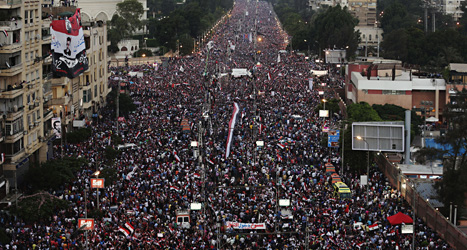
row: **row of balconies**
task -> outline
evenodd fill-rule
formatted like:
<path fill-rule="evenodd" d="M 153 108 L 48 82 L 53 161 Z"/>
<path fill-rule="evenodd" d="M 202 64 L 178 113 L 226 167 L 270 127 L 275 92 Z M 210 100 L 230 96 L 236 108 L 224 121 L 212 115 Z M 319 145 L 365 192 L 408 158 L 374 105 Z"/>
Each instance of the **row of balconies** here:
<path fill-rule="evenodd" d="M 18 30 L 22 28 L 23 26 L 22 21 L 20 20 L 16 20 L 14 21 L 0 21 L 0 29 L 8 31 Z"/>
<path fill-rule="evenodd" d="M 14 8 L 21 7 L 21 1 L 23 0 L 0 0 L 0 8 Z"/>

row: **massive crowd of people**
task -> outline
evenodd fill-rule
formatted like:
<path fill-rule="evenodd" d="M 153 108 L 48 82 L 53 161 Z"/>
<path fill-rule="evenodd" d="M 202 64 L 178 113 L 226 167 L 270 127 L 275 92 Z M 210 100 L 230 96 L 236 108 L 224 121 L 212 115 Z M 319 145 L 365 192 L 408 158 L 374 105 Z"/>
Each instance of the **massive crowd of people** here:
<path fill-rule="evenodd" d="M 359 173 L 344 170 L 341 178 L 352 190 L 352 199 L 340 199 L 333 195 L 330 177 L 325 174 L 324 162 L 333 162 L 339 170 L 340 156 L 338 150 L 322 146 L 323 126 L 335 127 L 339 117 L 321 118 L 315 110 L 321 99 L 317 90 L 309 87 L 310 69 L 327 67 L 285 50 L 289 38 L 282 28 L 269 2 L 238 0 L 229 14 L 213 33 L 204 49 L 198 53 L 180 58 L 173 58 L 160 65 L 126 66 L 111 68 L 112 74 L 108 82 L 114 86 L 125 82 L 124 89 L 139 107 L 118 124 L 123 143 L 131 143 L 136 146 L 123 148 L 111 167 L 117 169 L 118 177 L 116 183 L 106 183 L 99 196 L 94 188 L 86 197 L 85 190 L 89 190 L 91 174 L 103 166 L 104 160 L 103 149 L 109 144 L 117 148 L 106 136 L 117 131 L 115 115 L 104 111 L 104 118 L 92 124 L 93 136 L 85 143 L 66 145 L 64 155 L 74 157 L 85 157 L 91 164 L 84 166 L 72 183 L 59 196 L 71 202 L 70 208 L 59 213 L 50 221 L 27 225 L 19 218 L 4 216 L 0 222 L 13 240 L 2 249 L 83 249 L 86 241 L 90 249 L 386 249 L 412 249 L 412 234 L 401 234 L 399 226 L 391 226 L 386 218 L 400 211 L 412 216 L 412 209 L 389 184 L 382 173 L 375 167 L 371 169 L 370 192 L 359 184 Z M 448 245 L 420 220 L 416 220 L 415 246 L 420 250 L 425 240 L 430 249 L 449 249 Z M 77 232 L 77 218 L 85 218 L 85 209 L 97 209 L 97 197 L 104 216 L 95 220 L 95 229 L 87 233 Z M 227 222 L 265 223 L 266 229 L 235 229 L 226 227 Z M 238 113 L 231 141 L 230 155 L 226 157 L 226 147 L 229 135 L 234 102 L 238 104 Z M 279 199 L 289 199 L 291 216 L 282 217 L 284 207 L 278 208 Z M 177 214 L 181 211 L 189 211 L 189 226 L 177 222 Z M 336 87 L 343 86 L 339 76 L 330 76 L 324 82 Z M 229 74 L 235 68 L 247 68 L 247 76 L 234 77 Z M 189 210 L 191 203 L 203 203 L 201 210 Z M 188 122 L 190 130 L 182 130 L 181 121 Z M 191 146 L 192 140 L 200 143 L 197 148 Z M 368 225 L 371 230 L 361 226 L 357 222 Z M 332 96 L 331 87 L 325 95 Z M 257 141 L 263 142 L 264 146 L 258 146 Z"/>

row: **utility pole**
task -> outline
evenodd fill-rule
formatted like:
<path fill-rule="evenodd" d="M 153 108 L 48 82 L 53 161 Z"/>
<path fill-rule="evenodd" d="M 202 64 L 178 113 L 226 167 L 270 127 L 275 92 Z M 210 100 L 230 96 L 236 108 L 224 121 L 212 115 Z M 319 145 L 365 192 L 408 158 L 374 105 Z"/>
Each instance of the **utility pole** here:
<path fill-rule="evenodd" d="M 119 99 L 121 87 L 121 83 L 119 81 L 118 86 L 118 87 L 116 102 L 116 110 L 117 126 L 116 130 L 118 136 L 119 134 Z"/>

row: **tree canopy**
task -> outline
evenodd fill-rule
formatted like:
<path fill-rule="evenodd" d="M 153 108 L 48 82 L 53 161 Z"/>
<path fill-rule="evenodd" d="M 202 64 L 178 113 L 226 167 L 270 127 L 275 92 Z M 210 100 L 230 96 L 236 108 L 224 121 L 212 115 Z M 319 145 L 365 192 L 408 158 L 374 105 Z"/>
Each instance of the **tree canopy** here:
<path fill-rule="evenodd" d="M 117 4 L 117 10 L 115 14 L 110 21 L 111 28 L 108 31 L 108 38 L 111 42 L 111 46 L 109 46 L 110 51 L 116 52 L 118 48 L 117 45 L 122 39 L 130 37 L 135 31 L 142 28 L 143 24 L 141 18 L 144 13 L 144 9 L 142 4 L 136 0 L 125 0 Z"/>

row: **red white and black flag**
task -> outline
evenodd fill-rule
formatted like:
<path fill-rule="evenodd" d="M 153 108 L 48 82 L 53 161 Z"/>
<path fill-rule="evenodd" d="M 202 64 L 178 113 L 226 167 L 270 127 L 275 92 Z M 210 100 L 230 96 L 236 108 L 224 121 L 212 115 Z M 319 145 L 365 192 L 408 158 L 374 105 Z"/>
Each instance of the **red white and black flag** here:
<path fill-rule="evenodd" d="M 239 107 L 237 103 L 234 103 L 234 108 L 229 124 L 229 132 L 227 140 L 225 157 L 226 159 L 229 157 L 230 153 L 233 136 L 234 129 L 236 122 L 236 118 L 239 112 Z"/>
<path fill-rule="evenodd" d="M 55 20 L 51 22 L 50 30 L 52 37 L 51 47 L 52 55 L 52 69 L 55 77 L 64 77 L 73 78 L 78 76 L 86 70 L 88 69 L 88 60 L 86 56 L 86 49 L 83 30 L 81 24 L 81 18 L 80 9 L 77 9 L 74 15 L 68 18 L 60 20 Z"/>

